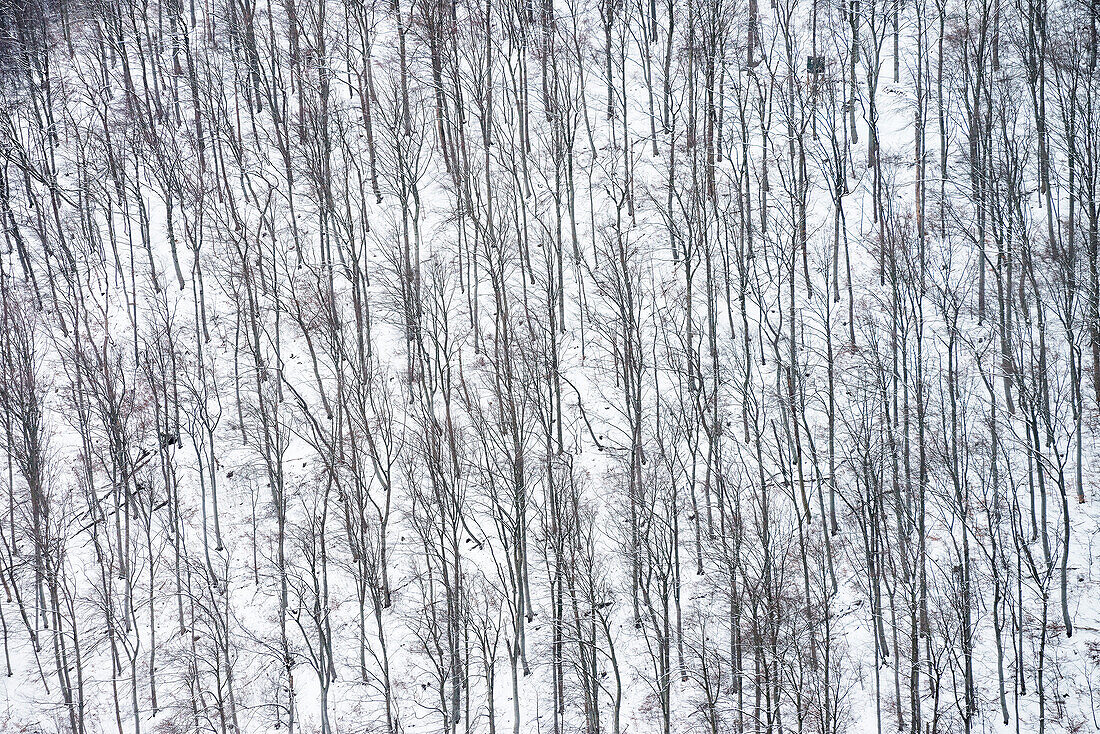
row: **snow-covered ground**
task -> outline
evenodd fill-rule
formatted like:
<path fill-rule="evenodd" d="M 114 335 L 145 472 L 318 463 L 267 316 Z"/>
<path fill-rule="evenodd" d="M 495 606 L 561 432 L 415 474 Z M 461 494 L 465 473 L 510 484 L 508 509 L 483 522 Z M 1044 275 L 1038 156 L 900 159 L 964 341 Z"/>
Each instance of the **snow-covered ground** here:
<path fill-rule="evenodd" d="M 1100 730 L 1100 531 L 1094 474 L 1100 377 L 1100 287 L 1097 274 L 1100 169 L 1095 10 L 1083 3 L 669 0 L 661 3 L 365 0 L 60 3 L 20 0 L 1 7 L 0 219 L 3 223 L 0 404 L 5 499 L 0 502 L 0 609 L 4 646 L 0 732 L 613 732 L 1070 732 Z"/>

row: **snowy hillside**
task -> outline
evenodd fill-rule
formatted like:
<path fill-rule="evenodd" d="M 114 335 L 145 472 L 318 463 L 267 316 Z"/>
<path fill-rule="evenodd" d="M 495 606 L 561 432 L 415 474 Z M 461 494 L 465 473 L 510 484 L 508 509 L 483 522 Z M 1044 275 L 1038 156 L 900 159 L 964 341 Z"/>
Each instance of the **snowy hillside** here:
<path fill-rule="evenodd" d="M 192 0 L 3 0 L 0 4 L 0 565 L 1 733 L 559 734 L 1084 732 L 1100 730 L 1100 442 L 1100 73 L 1096 3 L 1080 0 Z"/>

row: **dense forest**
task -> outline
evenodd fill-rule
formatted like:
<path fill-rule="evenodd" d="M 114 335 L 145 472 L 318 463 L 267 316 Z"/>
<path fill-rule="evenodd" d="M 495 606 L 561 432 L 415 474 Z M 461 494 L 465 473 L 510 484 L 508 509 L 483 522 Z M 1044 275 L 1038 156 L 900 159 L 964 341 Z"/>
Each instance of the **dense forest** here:
<path fill-rule="evenodd" d="M 5 0 L 0 6 L 0 465 L 0 731 L 31 734 L 503 734 L 1100 732 L 1100 514 L 1095 507 L 1100 423 L 1100 3 L 1086 0 Z"/>

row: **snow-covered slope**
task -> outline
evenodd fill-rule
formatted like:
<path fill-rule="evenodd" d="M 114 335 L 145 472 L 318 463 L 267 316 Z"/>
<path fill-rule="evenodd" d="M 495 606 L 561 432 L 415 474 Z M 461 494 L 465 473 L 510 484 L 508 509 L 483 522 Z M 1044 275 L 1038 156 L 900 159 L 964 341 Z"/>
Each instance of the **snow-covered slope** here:
<path fill-rule="evenodd" d="M 4 650 L 2 732 L 614 732 L 1070 732 L 1100 729 L 1100 553 L 1093 473 L 1100 388 L 1100 126 L 1095 11 L 1087 3 L 956 0 L 571 2 L 500 0 L 216 0 L 205 2 L 14 0 L 2 7 L 0 406 L 5 500 L 0 503 L 0 605 Z"/>

